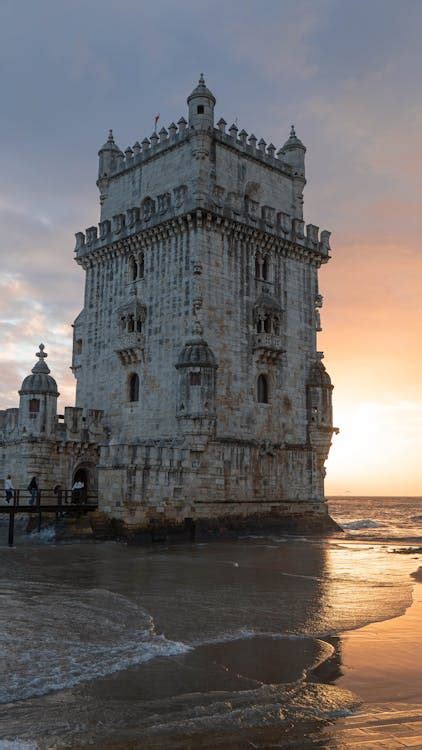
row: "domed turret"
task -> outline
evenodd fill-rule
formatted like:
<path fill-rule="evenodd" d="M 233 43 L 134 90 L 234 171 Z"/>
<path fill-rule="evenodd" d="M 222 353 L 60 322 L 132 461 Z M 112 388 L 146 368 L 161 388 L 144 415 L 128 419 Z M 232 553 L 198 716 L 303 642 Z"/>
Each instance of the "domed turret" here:
<path fill-rule="evenodd" d="M 332 387 L 331 379 L 325 367 L 321 361 L 317 361 L 312 367 L 310 373 L 308 384 L 311 386 L 322 387 L 320 386 L 328 387 Z"/>
<path fill-rule="evenodd" d="M 19 428 L 33 434 L 46 433 L 54 431 L 57 410 L 57 399 L 59 395 L 56 381 L 50 374 L 50 370 L 44 359 L 48 356 L 44 349 L 44 344 L 39 344 L 39 350 L 36 354 L 38 360 L 32 369 L 31 374 L 25 377 L 19 392 L 20 397 L 19 416 Z"/>
<path fill-rule="evenodd" d="M 193 326 L 192 335 L 186 342 L 175 366 L 179 373 L 179 393 L 177 409 L 177 416 L 181 422 L 183 431 L 198 434 L 208 434 L 214 430 L 215 424 L 216 372 L 218 367 L 214 354 L 202 336 L 202 327 L 199 321 L 195 321 Z"/>
<path fill-rule="evenodd" d="M 98 179 L 108 177 L 113 170 L 116 162 L 116 158 L 121 152 L 114 140 L 113 131 L 110 129 L 108 138 L 105 144 L 101 148 L 98 153 L 99 157 L 99 166 Z"/>
<path fill-rule="evenodd" d="M 189 110 L 189 127 L 198 130 L 207 130 L 214 128 L 214 109 L 216 101 L 215 97 L 205 84 L 204 76 L 201 74 L 198 84 L 187 99 Z"/>
<path fill-rule="evenodd" d="M 322 362 L 318 359 L 312 366 L 309 373 L 307 388 L 308 396 L 308 421 L 310 428 L 332 428 L 332 392 L 333 388 L 330 377 L 325 368 Z"/>
<path fill-rule="evenodd" d="M 300 139 L 297 137 L 294 126 L 292 124 L 289 138 L 288 139 L 283 146 L 281 150 L 282 159 L 291 166 L 294 172 L 297 176 L 304 177 L 305 175 L 305 158 L 306 148 Z"/>
<path fill-rule="evenodd" d="M 181 352 L 176 366 L 177 368 L 194 367 L 201 367 L 216 368 L 217 366 L 214 354 L 209 347 L 206 341 L 199 336 L 194 336 L 186 342 L 184 347 Z"/>

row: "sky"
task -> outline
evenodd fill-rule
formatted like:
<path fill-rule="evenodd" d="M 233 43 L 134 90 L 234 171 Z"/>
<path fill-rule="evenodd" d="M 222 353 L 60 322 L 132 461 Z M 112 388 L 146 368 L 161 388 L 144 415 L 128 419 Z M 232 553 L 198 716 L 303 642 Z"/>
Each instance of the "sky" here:
<path fill-rule="evenodd" d="M 326 494 L 422 495 L 422 249 L 422 105 L 420 82 L 422 66 L 422 2 L 418 0 L 224 0 L 154 0 L 0 0 L 0 80 L 2 95 L 0 114 L 0 409 L 17 405 L 19 384 L 34 364 L 38 343 L 45 342 L 52 372 L 58 381 L 63 405 L 74 403 L 74 380 L 70 371 L 72 322 L 83 305 L 83 272 L 73 261 L 74 233 L 98 222 L 97 153 L 111 126 L 121 149 L 151 134 L 156 113 L 164 126 L 186 114 L 186 99 L 202 71 L 217 100 L 216 114 L 279 147 L 285 142 L 292 122 L 306 147 L 305 220 L 332 231 L 332 260 L 320 271 L 320 289 L 325 299 L 318 345 L 334 384 L 334 420 L 339 429 L 327 465 Z"/>

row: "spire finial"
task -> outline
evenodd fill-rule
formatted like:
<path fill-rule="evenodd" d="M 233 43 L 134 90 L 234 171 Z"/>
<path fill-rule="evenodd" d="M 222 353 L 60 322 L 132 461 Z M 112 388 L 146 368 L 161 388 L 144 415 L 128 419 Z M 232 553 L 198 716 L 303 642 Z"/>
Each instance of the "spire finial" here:
<path fill-rule="evenodd" d="M 294 125 L 292 123 L 290 133 L 290 137 L 296 137 L 296 134 Z"/>
<path fill-rule="evenodd" d="M 49 374 L 50 370 L 45 360 L 48 356 L 46 352 L 44 351 L 45 347 L 42 342 L 39 346 L 39 351 L 35 353 L 38 360 L 32 369 L 32 373 L 42 373 Z"/>
<path fill-rule="evenodd" d="M 200 74 L 199 83 L 201 85 L 205 85 L 204 74 L 202 73 Z"/>
<path fill-rule="evenodd" d="M 114 142 L 113 130 L 111 129 L 109 130 L 108 141 L 110 142 Z"/>
<path fill-rule="evenodd" d="M 40 357 L 40 362 L 44 362 L 43 361 L 47 356 L 48 358 L 48 354 L 44 352 L 45 347 L 43 343 L 40 343 L 39 346 L 39 352 L 36 353 L 36 355 L 39 359 Z"/>

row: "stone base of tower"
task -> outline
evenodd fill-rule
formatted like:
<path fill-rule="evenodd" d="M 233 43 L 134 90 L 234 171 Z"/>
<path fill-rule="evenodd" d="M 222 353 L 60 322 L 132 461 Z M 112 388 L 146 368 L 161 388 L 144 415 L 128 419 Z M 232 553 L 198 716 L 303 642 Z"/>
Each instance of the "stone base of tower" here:
<path fill-rule="evenodd" d="M 329 515 L 325 503 L 318 507 L 311 503 L 304 503 L 292 512 L 287 503 L 285 507 L 279 507 L 277 511 L 260 508 L 252 512 L 241 513 L 237 507 L 234 513 L 220 511 L 218 515 L 188 517 L 178 522 L 162 517 L 158 517 L 132 522 L 123 518 L 112 518 L 113 536 L 137 543 L 203 541 L 236 538 L 268 534 L 317 535 L 324 535 L 342 531 Z"/>
<path fill-rule="evenodd" d="M 323 479 L 318 455 L 310 445 L 280 446 L 217 439 L 213 441 L 186 445 L 185 441 L 126 446 L 108 446 L 101 449 L 101 462 L 99 468 L 99 507 L 111 520 L 118 535 L 146 540 L 165 538 L 209 538 L 272 531 L 299 533 L 324 533 L 340 530 L 328 514 L 323 494 Z"/>

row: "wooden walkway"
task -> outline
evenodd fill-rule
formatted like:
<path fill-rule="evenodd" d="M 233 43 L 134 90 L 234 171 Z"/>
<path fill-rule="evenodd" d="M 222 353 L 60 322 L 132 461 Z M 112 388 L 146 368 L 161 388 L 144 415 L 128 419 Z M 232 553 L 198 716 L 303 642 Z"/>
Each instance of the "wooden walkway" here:
<path fill-rule="evenodd" d="M 14 547 L 14 536 L 15 518 L 17 514 L 25 513 L 38 516 L 38 532 L 42 529 L 43 515 L 54 515 L 56 519 L 66 516 L 72 516 L 94 511 L 98 508 L 98 494 L 91 492 L 82 498 L 77 496 L 70 490 L 62 490 L 60 494 L 45 490 L 39 490 L 37 499 L 34 504 L 30 504 L 27 490 L 14 489 L 10 504 L 3 499 L 3 504 L 0 504 L 0 514 L 9 516 L 8 533 L 8 547 Z"/>

